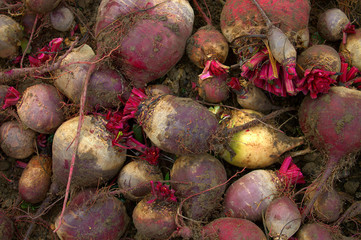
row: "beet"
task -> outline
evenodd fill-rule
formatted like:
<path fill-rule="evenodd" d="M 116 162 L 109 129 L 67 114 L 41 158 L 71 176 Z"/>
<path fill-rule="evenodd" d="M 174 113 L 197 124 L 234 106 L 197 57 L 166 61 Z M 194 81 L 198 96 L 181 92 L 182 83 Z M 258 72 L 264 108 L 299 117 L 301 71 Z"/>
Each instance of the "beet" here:
<path fill-rule="evenodd" d="M 7 216 L 4 211 L 0 209 L 0 239 L 5 240 L 9 240 L 13 239 L 14 231 L 14 226 L 12 220 L 8 217 Z"/>
<path fill-rule="evenodd" d="M 332 236 L 331 232 L 326 229 L 326 227 L 319 223 L 309 223 L 311 224 L 306 224 L 301 227 L 297 234 L 297 239 L 300 240 L 331 240 L 333 239 Z"/>
<path fill-rule="evenodd" d="M 212 103 L 219 103 L 228 99 L 229 95 L 229 89 L 226 82 L 228 74 L 222 74 L 222 75 L 210 77 L 210 78 L 203 79 L 199 78 L 198 81 L 198 95 L 206 101 Z"/>
<path fill-rule="evenodd" d="M 17 110 L 19 117 L 24 124 L 31 129 L 37 132 L 47 134 L 53 133 L 64 120 L 64 114 L 62 108 L 62 103 L 63 99 L 61 95 L 54 86 L 47 84 L 37 84 L 27 88 L 24 92 L 20 102 L 17 105 Z"/>
<path fill-rule="evenodd" d="M 269 231 L 270 236 L 275 239 L 288 239 L 292 236 L 297 232 L 301 225 L 301 215 L 296 205 L 288 196 L 284 196 L 273 200 L 268 206 L 265 213 L 265 223 Z"/>
<path fill-rule="evenodd" d="M 361 92 L 356 90 L 350 89 L 343 87 L 331 87 L 329 92 L 316 99 L 312 99 L 307 96 L 303 101 L 299 110 L 299 122 L 302 130 L 313 146 L 326 155 L 327 159 L 327 163 L 320 179 L 315 180 L 316 192 L 305 209 L 303 218 L 309 213 L 326 182 L 343 157 L 349 154 L 357 152 L 361 150 L 361 127 L 359 119 L 361 118 L 361 108 L 359 107 L 361 103 Z"/>
<path fill-rule="evenodd" d="M 80 135 L 80 139 L 74 167 L 74 171 L 72 179 L 73 186 L 90 187 L 94 187 L 101 183 L 109 180 L 114 177 L 120 170 L 125 160 L 126 150 L 119 151 L 112 146 L 110 133 L 105 128 L 106 122 L 101 117 L 85 116 Z M 52 151 L 54 181 L 62 186 L 67 185 L 70 165 L 75 146 L 73 143 L 78 125 L 79 117 L 75 117 L 63 123 L 55 133 L 53 140 Z"/>
<path fill-rule="evenodd" d="M 345 33 L 343 33 L 347 25 L 350 24 L 350 21 L 345 13 L 341 10 L 337 8 L 333 8 L 327 10 L 320 15 L 318 19 L 317 27 L 318 33 L 319 31 L 320 36 L 329 41 L 337 41 L 342 39 L 344 34 Z"/>
<path fill-rule="evenodd" d="M 339 219 L 341 212 L 342 214 L 343 206 L 343 202 L 341 197 L 332 187 L 331 189 L 327 189 L 322 192 L 317 198 L 314 204 L 314 209 L 313 209 L 316 217 L 322 221 L 328 223 L 333 222 Z M 312 190 L 308 195 L 311 199 L 313 195 L 313 194 Z"/>
<path fill-rule="evenodd" d="M 226 182 L 227 178 L 226 171 L 223 165 L 218 159 L 208 154 L 198 155 L 182 156 L 176 159 L 170 172 L 171 184 L 176 193 L 176 196 L 183 200 L 186 199 L 184 203 L 183 208 L 186 216 L 192 219 L 201 220 L 209 216 L 214 208 L 218 205 L 225 190 L 225 185 L 209 190 L 210 189 Z"/>
<path fill-rule="evenodd" d="M 50 157 L 44 156 L 38 155 L 40 156 L 35 156 L 30 160 L 25 169 L 24 169 L 19 181 L 19 194 L 23 200 L 34 204 L 43 201 L 45 198 L 49 189 L 51 182 L 51 174 L 52 176 L 51 166 L 52 162 Z"/>
<path fill-rule="evenodd" d="M 154 182 L 163 180 L 163 175 L 158 166 L 149 164 L 146 160 L 133 160 L 133 161 L 125 165 L 121 170 L 119 174 L 117 182 L 119 186 L 119 188 L 125 190 L 124 196 L 128 199 L 133 200 L 140 200 L 150 193 L 151 193 L 151 185 L 148 183 L 153 180 Z"/>
<path fill-rule="evenodd" d="M 177 207 L 177 202 L 169 201 L 154 199 L 154 195 L 150 194 L 147 196 L 137 204 L 133 211 L 132 218 L 133 216 L 133 222 L 139 234 L 150 238 L 159 239 L 168 239 L 176 229 L 177 227 L 175 220 Z"/>
<path fill-rule="evenodd" d="M 16 57 L 21 40 L 22 40 L 23 34 L 21 27 L 17 22 L 10 17 L 6 15 L 0 14 L 0 58 L 11 58 Z"/>
<path fill-rule="evenodd" d="M 16 121 L 9 121 L 2 124 L 0 128 L 0 142 L 2 151 L 8 156 L 18 159 L 24 159 L 28 157 L 35 152 L 35 146 L 36 134 L 33 130 L 24 128 L 23 125 Z"/>
<path fill-rule="evenodd" d="M 145 99 L 141 102 L 138 109 L 135 114 L 137 120 L 141 125 L 148 138 L 159 148 L 167 152 L 179 155 L 183 155 L 203 153 L 207 152 L 210 148 L 209 142 L 212 135 L 217 130 L 218 122 L 215 116 L 204 106 L 189 98 L 182 98 L 171 95 L 164 95 L 162 96 L 157 96 Z"/>
<path fill-rule="evenodd" d="M 62 221 L 63 221 L 60 227 L 56 233 L 60 239 L 75 239 L 79 240 L 98 239 L 120 239 L 126 230 L 129 222 L 129 218 L 126 212 L 126 208 L 120 200 L 113 196 L 110 196 L 101 191 L 99 192 L 94 189 L 87 189 L 80 192 L 71 200 L 66 209 Z M 55 221 L 55 228 L 57 228 L 59 224 L 59 216 Z"/>
<path fill-rule="evenodd" d="M 211 222 L 204 227 L 202 233 L 202 239 L 213 240 L 213 239 L 224 240 L 238 239 L 240 240 L 244 239 L 251 240 L 265 240 L 267 239 L 265 235 L 261 229 L 254 223 L 248 220 L 239 218 L 220 218 Z"/>
<path fill-rule="evenodd" d="M 163 76 L 179 61 L 184 53 L 186 42 L 192 31 L 194 16 L 193 10 L 187 1 L 183 0 L 177 1 L 165 1 L 160 0 L 144 1 L 103 0 L 99 6 L 95 31 L 97 37 L 98 53 L 107 53 L 113 49 L 112 55 L 115 65 L 120 69 L 121 73 L 137 87 L 142 87 L 147 83 Z"/>
<path fill-rule="evenodd" d="M 204 69 L 206 61 L 213 59 L 217 60 L 222 63 L 224 63 L 228 55 L 228 49 L 229 49 L 227 41 L 223 35 L 213 26 L 208 24 L 208 25 L 202 27 L 187 40 L 187 49 L 186 47 L 187 54 L 191 61 L 198 67 Z"/>
<path fill-rule="evenodd" d="M 51 12 L 50 13 L 50 18 L 52 26 L 56 30 L 64 32 L 69 30 L 74 27 L 75 24 L 74 19 L 74 15 L 69 8 L 68 8 L 64 6 L 59 6 Z"/>

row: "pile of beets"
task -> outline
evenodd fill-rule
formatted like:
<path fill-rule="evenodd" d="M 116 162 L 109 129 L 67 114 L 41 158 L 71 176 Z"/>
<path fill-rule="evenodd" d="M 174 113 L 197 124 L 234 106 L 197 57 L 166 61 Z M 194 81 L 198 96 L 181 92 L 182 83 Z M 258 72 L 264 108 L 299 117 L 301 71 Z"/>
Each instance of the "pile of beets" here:
<path fill-rule="evenodd" d="M 291 0 L 229 0 L 225 1 L 175 0 L 3 0 L 0 4 L 0 178 L 19 193 L 9 205 L 4 190 L 0 200 L 0 239 L 39 239 L 34 236 L 46 227 L 49 238 L 65 240 L 167 239 L 255 239 L 302 240 L 361 239 L 361 202 L 359 197 L 344 194 L 336 186 L 343 173 L 360 164 L 361 132 L 361 27 L 358 22 L 339 8 L 311 9 L 327 1 Z M 317 156 L 320 167 L 319 175 L 302 174 L 303 159 L 310 155 Z M 191 71 L 182 71 L 178 63 L 190 66 Z M 209 6 L 220 6 L 221 12 L 216 14 Z"/>

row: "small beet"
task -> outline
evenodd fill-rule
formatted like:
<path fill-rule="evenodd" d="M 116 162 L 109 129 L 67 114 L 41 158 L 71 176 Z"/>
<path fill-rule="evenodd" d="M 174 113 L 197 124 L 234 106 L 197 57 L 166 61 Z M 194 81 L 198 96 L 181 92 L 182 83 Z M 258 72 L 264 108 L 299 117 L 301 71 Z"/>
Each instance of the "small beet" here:
<path fill-rule="evenodd" d="M 306 224 L 301 227 L 297 233 L 297 239 L 300 240 L 331 240 L 333 239 L 332 235 L 330 231 L 328 231 L 326 227 L 319 223 L 309 223 L 311 224 Z"/>
<path fill-rule="evenodd" d="M 172 181 L 171 185 L 180 199 L 184 199 L 198 193 L 200 194 L 187 199 L 184 203 L 183 208 L 186 216 L 193 219 L 198 220 L 204 219 L 209 216 L 213 209 L 218 205 L 225 190 L 225 185 L 217 187 L 215 187 L 227 181 L 226 171 L 223 165 L 218 159 L 209 154 L 182 156 L 176 159 L 175 163 L 174 163 L 170 173 L 170 177 Z M 216 188 L 209 190 L 214 187 Z"/>
<path fill-rule="evenodd" d="M 289 197 L 285 196 L 273 200 L 269 205 L 266 210 L 265 215 L 265 223 L 269 231 L 270 236 L 275 239 L 282 240 L 287 240 L 297 232 L 301 225 L 301 215 L 296 205 Z"/>
<path fill-rule="evenodd" d="M 70 30 L 73 26 L 74 28 L 74 17 L 73 13 L 69 10 L 69 8 L 62 6 L 60 6 L 50 12 L 50 17 L 51 23 L 54 29 L 64 32 Z"/>
<path fill-rule="evenodd" d="M 345 13 L 341 10 L 337 8 L 333 8 L 327 10 L 320 15 L 318 21 L 317 25 L 317 29 L 320 35 L 325 39 L 329 41 L 337 41 L 342 39 L 343 37 L 343 31 L 348 24 L 350 24 L 350 21 Z"/>
<path fill-rule="evenodd" d="M 124 196 L 129 199 L 134 200 L 140 200 L 151 192 L 151 185 L 148 183 L 151 181 L 157 182 L 163 180 L 163 175 L 158 166 L 149 164 L 146 160 L 134 160 L 123 167 L 120 172 L 118 178 L 117 183 L 118 181 L 119 188 L 125 190 Z"/>
<path fill-rule="evenodd" d="M 16 121 L 9 121 L 2 124 L 0 128 L 0 142 L 2 151 L 8 156 L 18 159 L 24 159 L 28 157 L 35 152 L 35 144 L 36 134 L 33 130 L 24 128 L 24 126 Z"/>
<path fill-rule="evenodd" d="M 19 194 L 23 200 L 34 204 L 43 201 L 45 198 L 49 189 L 51 182 L 51 165 L 52 163 L 50 157 L 39 155 L 41 156 L 35 156 L 30 160 L 25 169 L 24 169 L 19 181 Z"/>
<path fill-rule="evenodd" d="M 133 222 L 138 232 L 142 235 L 150 238 L 159 239 L 168 239 L 175 230 L 176 230 L 177 226 L 175 221 L 177 206 L 177 202 L 155 199 L 154 200 L 154 195 L 150 194 L 147 196 L 137 204 L 133 211 L 132 218 L 133 216 Z"/>
<path fill-rule="evenodd" d="M 26 126 L 35 131 L 40 133 L 49 134 L 54 132 L 60 125 L 64 120 L 64 114 L 62 108 L 62 103 L 63 99 L 61 94 L 57 90 L 54 86 L 47 84 L 37 84 L 27 88 L 24 92 L 23 96 L 17 106 L 17 111 L 21 120 Z"/>

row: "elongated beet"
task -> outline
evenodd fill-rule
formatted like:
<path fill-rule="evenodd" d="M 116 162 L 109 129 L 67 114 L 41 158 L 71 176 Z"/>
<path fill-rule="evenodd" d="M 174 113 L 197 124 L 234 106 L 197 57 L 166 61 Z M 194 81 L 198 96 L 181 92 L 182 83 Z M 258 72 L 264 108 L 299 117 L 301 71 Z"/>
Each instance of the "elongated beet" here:
<path fill-rule="evenodd" d="M 315 193 L 308 204 L 303 214 L 304 219 L 312 208 L 315 201 L 320 194 L 328 179 L 343 157 L 350 153 L 354 153 L 361 150 L 361 126 L 360 122 L 361 114 L 361 108 L 359 107 L 361 103 L 361 92 L 356 90 L 350 89 L 343 87 L 331 87 L 329 92 L 316 99 L 312 99 L 307 96 L 303 101 L 299 110 L 299 120 L 302 131 L 315 148 L 324 153 L 327 158 L 327 162 L 321 177 L 315 181 Z"/>

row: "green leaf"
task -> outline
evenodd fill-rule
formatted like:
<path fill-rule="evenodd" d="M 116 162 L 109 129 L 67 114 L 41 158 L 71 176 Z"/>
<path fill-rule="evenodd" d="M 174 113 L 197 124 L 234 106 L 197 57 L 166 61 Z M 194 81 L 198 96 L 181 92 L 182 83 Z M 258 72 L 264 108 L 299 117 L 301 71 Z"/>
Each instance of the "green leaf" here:
<path fill-rule="evenodd" d="M 134 124 L 132 128 L 134 135 L 135 139 L 140 142 L 144 144 L 144 140 L 143 133 L 141 126 L 137 124 Z"/>
<path fill-rule="evenodd" d="M 170 180 L 170 174 L 171 173 L 167 172 L 164 178 L 165 181 Z M 170 183 L 169 182 L 165 182 L 166 185 L 170 185 Z"/>
<path fill-rule="evenodd" d="M 28 40 L 27 39 L 23 39 L 21 42 L 22 53 L 24 53 L 25 50 L 28 44 Z M 31 46 L 29 46 L 29 48 L 27 50 L 26 54 L 30 54 L 31 52 Z"/>

